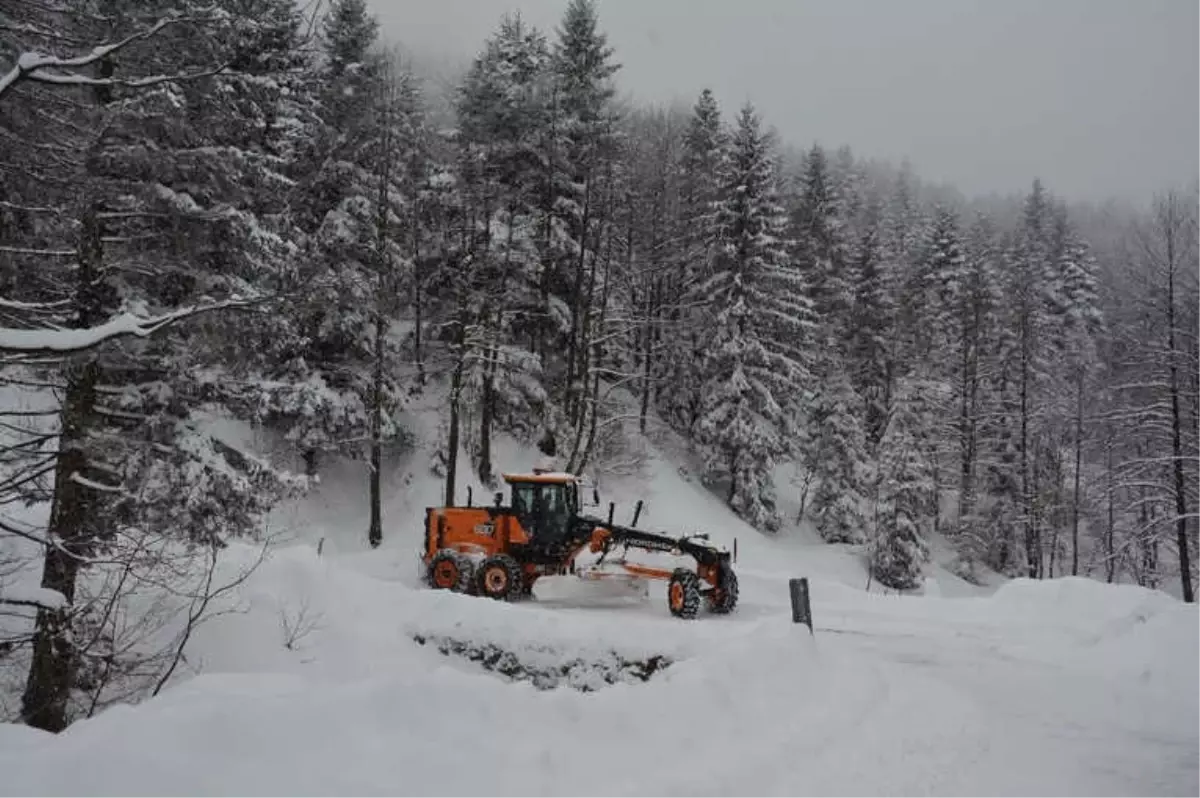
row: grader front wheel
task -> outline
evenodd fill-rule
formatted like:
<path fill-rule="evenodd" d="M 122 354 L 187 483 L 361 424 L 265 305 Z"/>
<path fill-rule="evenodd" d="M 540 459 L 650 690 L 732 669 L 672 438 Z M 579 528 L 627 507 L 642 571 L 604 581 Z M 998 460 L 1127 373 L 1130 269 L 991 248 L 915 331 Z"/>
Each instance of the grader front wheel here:
<path fill-rule="evenodd" d="M 696 617 L 700 606 L 701 597 L 700 577 L 694 572 L 681 568 L 674 571 L 668 585 L 668 605 L 672 615 L 686 619 L 692 619 Z"/>
<path fill-rule="evenodd" d="M 736 574 L 731 568 L 723 567 L 719 573 L 718 585 L 712 589 L 708 596 L 708 609 L 715 614 L 729 614 L 736 608 L 739 596 L 739 588 Z"/>
<path fill-rule="evenodd" d="M 430 562 L 427 571 L 427 580 L 431 588 L 463 593 L 469 592 L 472 585 L 472 563 L 468 558 L 456 551 L 450 550 L 443 550 L 438 552 Z"/>

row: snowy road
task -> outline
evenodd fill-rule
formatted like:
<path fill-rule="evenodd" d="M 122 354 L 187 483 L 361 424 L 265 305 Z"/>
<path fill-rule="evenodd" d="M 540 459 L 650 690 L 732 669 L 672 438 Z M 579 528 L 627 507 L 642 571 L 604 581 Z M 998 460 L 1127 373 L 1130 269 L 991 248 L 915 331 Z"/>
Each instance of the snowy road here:
<path fill-rule="evenodd" d="M 516 606 L 420 590 L 317 557 L 299 547 L 269 561 L 246 596 L 251 610 L 201 630 L 195 645 L 206 672 L 140 707 L 112 710 L 53 739 L 18 727 L 0 727 L 0 792 L 7 794 L 569 794 L 679 794 L 1195 795 L 1200 786 L 1197 765 L 1196 612 L 1160 594 L 1075 580 L 1046 584 L 1014 582 L 988 598 L 954 599 L 882 596 L 817 578 L 813 583 L 816 636 L 789 622 L 786 585 L 772 570 L 743 569 L 743 605 L 735 615 L 682 622 L 670 618 L 656 592 L 641 605 L 569 594 Z M 598 660 L 613 650 L 632 656 L 667 653 L 676 663 L 646 683 L 610 686 L 588 694 L 564 688 L 542 692 L 412 643 L 414 632 L 496 643 L 531 658 Z M 278 610 L 300 590 L 321 613 L 322 625 L 297 652 L 279 645 Z"/>

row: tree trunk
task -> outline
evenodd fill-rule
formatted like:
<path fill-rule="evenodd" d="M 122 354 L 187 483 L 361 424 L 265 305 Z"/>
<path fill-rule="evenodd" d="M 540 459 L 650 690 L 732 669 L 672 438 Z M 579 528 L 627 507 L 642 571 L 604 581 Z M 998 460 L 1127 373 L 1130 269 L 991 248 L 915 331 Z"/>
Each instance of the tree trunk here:
<path fill-rule="evenodd" d="M 1115 545 L 1115 484 L 1113 460 L 1113 443 L 1110 436 L 1106 448 L 1107 508 L 1107 524 L 1105 538 L 1105 546 L 1106 558 L 1105 565 L 1106 581 L 1110 583 L 1114 582 L 1117 567 Z"/>
<path fill-rule="evenodd" d="M 729 460 L 730 483 L 727 498 L 727 505 L 732 508 L 734 499 L 736 495 L 738 486 L 737 473 L 737 467 L 738 451 L 731 451 Z"/>
<path fill-rule="evenodd" d="M 1183 600 L 1188 604 L 1195 601 L 1191 572 L 1191 561 L 1187 531 L 1188 512 L 1184 468 L 1184 453 L 1182 443 L 1182 422 L 1177 358 L 1183 354 L 1177 348 L 1175 300 L 1175 281 L 1177 268 L 1175 246 L 1175 227 L 1172 222 L 1166 231 L 1168 286 L 1167 310 L 1169 391 L 1171 396 L 1172 446 L 1177 543 L 1182 593 Z M 1173 197 L 1170 197 L 1167 212 L 1173 217 L 1176 210 Z"/>
<path fill-rule="evenodd" d="M 639 431 L 643 436 L 646 432 L 647 418 L 651 393 L 652 365 L 653 330 L 651 319 L 654 291 L 647 292 L 645 332 L 643 336 L 643 361 L 642 386 L 639 417 Z"/>
<path fill-rule="evenodd" d="M 494 484 L 492 472 L 491 440 L 495 402 L 494 379 L 494 374 L 496 355 L 495 351 L 488 351 L 482 383 L 480 418 L 480 437 L 478 463 L 478 475 L 482 483 L 489 486 Z"/>
<path fill-rule="evenodd" d="M 465 288 L 459 298 L 458 323 L 455 335 L 456 361 L 452 374 L 449 396 L 449 427 L 448 432 L 444 504 L 448 507 L 454 506 L 456 487 L 456 478 L 460 433 L 460 409 L 463 379 L 467 354 L 467 340 L 468 310 L 466 305 Z"/>
<path fill-rule="evenodd" d="M 1081 367 L 1077 379 L 1076 389 L 1077 395 L 1075 426 L 1075 440 L 1072 511 L 1072 559 L 1071 572 L 1072 576 L 1077 576 L 1079 572 L 1079 529 L 1081 482 L 1083 409 L 1084 371 Z"/>
<path fill-rule="evenodd" d="M 423 316 L 422 285 L 422 278 L 420 262 L 420 244 L 418 219 L 414 210 L 411 234 L 411 243 L 413 270 L 412 293 L 412 299 L 414 314 L 414 358 L 417 370 L 417 381 L 419 386 L 424 386 L 426 379 L 423 357 L 422 340 Z"/>
<path fill-rule="evenodd" d="M 592 410 L 586 444 L 577 468 L 580 473 L 588 463 L 593 453 L 598 429 L 598 415 L 600 380 L 600 374 L 598 369 L 593 376 L 591 392 L 591 403 Z M 601 297 L 600 315 L 598 323 L 599 329 L 604 330 L 607 317 L 607 311 L 610 295 L 611 256 L 606 255 L 604 263 L 604 285 Z M 593 358 L 595 363 L 600 364 L 602 353 L 602 344 L 597 341 L 592 344 L 594 349 Z"/>
<path fill-rule="evenodd" d="M 447 459 L 444 502 L 447 507 L 454 507 L 457 460 L 459 445 L 459 417 L 463 368 L 463 354 L 460 350 L 459 358 L 452 376 L 451 389 L 449 399 L 449 424 L 447 446 Z"/>
<path fill-rule="evenodd" d="M 68 607 L 39 609 L 35 621 L 31 663 L 22 698 L 21 717 L 28 725 L 52 732 L 60 732 L 68 725 L 68 705 L 75 661 L 70 605 L 74 600 L 80 558 L 87 553 L 96 536 L 96 526 L 103 512 L 93 490 L 74 478 L 89 475 L 88 439 L 96 423 L 97 386 L 101 370 L 93 354 L 87 361 L 69 374 L 63 401 L 53 500 L 46 535 L 51 544 L 45 547 L 41 587 L 61 593 L 66 599 Z M 91 327 L 103 319 L 102 232 L 98 218 L 99 206 L 93 205 L 86 210 L 81 221 L 76 302 L 78 310 L 77 327 Z"/>
<path fill-rule="evenodd" d="M 584 198 L 579 239 L 579 251 L 575 266 L 574 293 L 571 304 L 572 312 L 572 327 L 568 342 L 567 365 L 567 392 L 566 411 L 572 426 L 580 423 L 579 415 L 582 409 L 581 394 L 586 389 L 575 381 L 579 370 L 586 374 L 586 369 L 580 369 L 577 361 L 585 357 L 583 340 L 584 336 L 584 277 L 590 221 L 592 187 L 590 177 L 584 181 Z"/>
<path fill-rule="evenodd" d="M 1035 536 L 1028 452 L 1029 438 L 1029 361 L 1027 337 L 1029 331 L 1022 329 L 1022 340 L 1020 396 L 1020 432 L 1021 438 L 1020 455 L 1022 507 L 1022 516 L 1026 554 L 1027 573 L 1030 578 L 1037 578 L 1039 569 L 1040 552 L 1038 543 Z"/>
<path fill-rule="evenodd" d="M 384 314 L 381 309 L 377 309 L 375 324 L 375 346 L 373 370 L 372 401 L 370 425 L 369 482 L 369 516 L 368 543 L 373 548 L 377 548 L 382 541 L 381 484 L 381 447 L 384 381 L 384 365 L 386 326 Z"/>
<path fill-rule="evenodd" d="M 959 443 L 960 449 L 960 481 L 958 503 L 958 526 L 961 531 L 965 528 L 966 520 L 973 511 L 972 479 L 973 473 L 973 458 L 971 429 L 970 388 L 970 346 L 964 341 L 961 364 L 962 380 L 960 387 Z"/>

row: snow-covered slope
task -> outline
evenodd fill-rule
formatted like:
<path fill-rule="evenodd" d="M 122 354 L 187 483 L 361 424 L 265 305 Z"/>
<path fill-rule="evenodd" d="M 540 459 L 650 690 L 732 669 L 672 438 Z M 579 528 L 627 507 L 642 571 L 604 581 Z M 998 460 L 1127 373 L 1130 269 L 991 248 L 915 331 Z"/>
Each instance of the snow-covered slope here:
<path fill-rule="evenodd" d="M 687 473 L 687 453 L 668 437 L 647 445 L 640 472 L 599 477 L 601 492 L 627 518 L 635 498 L 646 499 L 642 525 L 678 532 L 706 530 L 722 544 L 738 538 L 742 601 L 737 613 L 683 622 L 669 617 L 660 587 L 645 601 L 602 595 L 563 578 L 539 585 L 537 601 L 512 605 L 424 590 L 415 578 L 422 506 L 440 502 L 440 482 L 428 469 L 429 416 L 418 409 L 410 420 L 419 444 L 386 473 L 385 545 L 375 552 L 365 546 L 365 475 L 360 464 L 334 464 L 312 496 L 275 514 L 273 529 L 289 537 L 233 599 L 240 610 L 199 628 L 179 683 L 142 705 L 112 709 L 55 737 L 16 726 L 0 726 L 0 792 L 7 794 L 753 794 L 1198 794 L 1197 613 L 1162 593 L 1077 579 L 1009 582 L 994 591 L 972 588 L 936 566 L 926 596 L 867 593 L 860 559 L 851 551 L 818 545 L 803 528 L 770 540 L 746 528 Z M 522 669 L 559 672 L 571 687 L 543 690 L 438 649 L 439 641 L 499 652 Z M 816 633 L 790 623 L 786 580 L 793 575 L 811 579 Z M 528 469 L 536 455 L 504 439 L 495 458 L 502 469 Z M 649 679 L 604 679 L 619 663 L 659 662 Z M 234 546 L 226 566 L 233 571 L 256 556 L 250 547 Z"/>

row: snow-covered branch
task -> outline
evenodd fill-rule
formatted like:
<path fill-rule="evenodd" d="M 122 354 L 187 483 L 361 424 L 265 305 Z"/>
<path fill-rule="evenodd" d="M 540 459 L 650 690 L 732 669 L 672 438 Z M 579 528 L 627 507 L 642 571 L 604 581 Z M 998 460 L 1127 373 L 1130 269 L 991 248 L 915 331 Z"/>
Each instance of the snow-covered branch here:
<path fill-rule="evenodd" d="M 0 594 L 0 604 L 31 607 L 37 609 L 59 610 L 64 608 L 69 604 L 63 594 L 57 591 L 41 587 L 23 588 L 24 589 L 8 588 L 4 594 Z"/>
<path fill-rule="evenodd" d="M 203 313 L 224 309 L 245 307 L 250 304 L 250 300 L 232 299 L 205 305 L 193 305 L 157 316 L 146 318 L 127 313 L 123 313 L 97 326 L 80 329 L 22 329 L 0 328 L 0 352 L 15 353 L 24 355 L 54 353 L 62 354 L 87 350 L 112 339 L 124 336 L 148 337 L 172 324 Z"/>
<path fill-rule="evenodd" d="M 200 21 L 194 17 L 178 17 L 160 20 L 148 29 L 133 34 L 113 43 L 94 47 L 88 54 L 71 58 L 65 58 L 38 52 L 26 52 L 17 57 L 16 64 L 0 78 L 0 101 L 20 83 L 26 81 L 65 86 L 119 86 L 131 88 L 145 88 L 169 81 L 216 75 L 220 69 L 203 73 L 174 76 L 156 76 L 134 79 L 108 78 L 94 78 L 74 72 L 49 71 L 84 68 L 108 58 L 130 45 L 153 37 L 169 26 L 186 22 Z"/>

